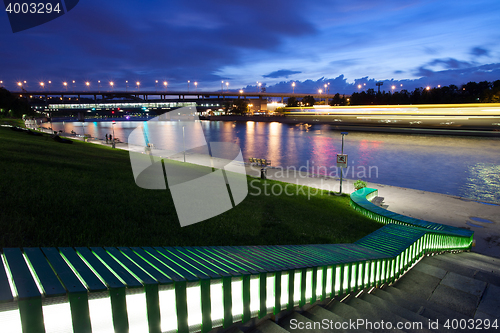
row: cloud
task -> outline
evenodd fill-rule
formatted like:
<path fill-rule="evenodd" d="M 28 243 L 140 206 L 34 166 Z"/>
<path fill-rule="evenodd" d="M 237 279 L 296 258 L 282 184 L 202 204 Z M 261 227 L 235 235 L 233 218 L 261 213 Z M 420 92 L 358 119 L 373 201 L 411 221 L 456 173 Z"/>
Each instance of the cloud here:
<path fill-rule="evenodd" d="M 471 49 L 470 54 L 478 57 L 485 56 L 489 56 L 490 51 L 484 48 L 480 47 L 475 47 Z"/>
<path fill-rule="evenodd" d="M 447 58 L 445 59 L 435 59 L 427 64 L 431 66 L 440 65 L 441 65 L 446 69 L 451 69 L 466 68 L 474 66 L 472 65 L 474 64 L 468 62 L 462 61 L 452 58 Z"/>
<path fill-rule="evenodd" d="M 265 78 L 278 78 L 283 77 L 287 78 L 291 75 L 297 74 L 301 73 L 301 71 L 297 71 L 281 69 L 262 76 Z"/>
<path fill-rule="evenodd" d="M 405 72 L 401 70 L 397 70 L 392 73 L 397 74 L 401 74 Z"/>

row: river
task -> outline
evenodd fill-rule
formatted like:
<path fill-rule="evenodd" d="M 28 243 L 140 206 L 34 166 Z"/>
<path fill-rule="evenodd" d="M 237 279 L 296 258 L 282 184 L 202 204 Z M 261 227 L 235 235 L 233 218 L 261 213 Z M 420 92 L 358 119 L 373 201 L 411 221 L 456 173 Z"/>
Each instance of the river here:
<path fill-rule="evenodd" d="M 378 183 L 446 194 L 482 201 L 500 203 L 500 138 L 489 137 L 458 136 L 361 132 L 357 131 L 345 135 L 344 153 L 348 155 L 349 159 L 346 177 L 352 179 L 362 179 Z M 292 167 L 306 169 L 313 173 L 337 177 L 336 156 L 341 150 L 341 134 L 327 125 L 287 124 L 275 122 L 200 121 L 207 141 L 221 141 L 239 143 L 246 161 L 250 157 L 270 159 L 273 166 Z M 103 139 L 105 135 L 113 133 L 112 122 L 87 122 L 84 129 L 81 122 L 52 123 L 54 130 L 90 134 L 94 137 Z M 124 121 L 114 123 L 115 136 L 125 142 L 132 130 L 145 122 Z M 161 133 L 149 133 L 150 142 L 160 149 L 168 140 L 168 131 L 176 127 L 176 122 L 164 122 L 165 131 Z"/>

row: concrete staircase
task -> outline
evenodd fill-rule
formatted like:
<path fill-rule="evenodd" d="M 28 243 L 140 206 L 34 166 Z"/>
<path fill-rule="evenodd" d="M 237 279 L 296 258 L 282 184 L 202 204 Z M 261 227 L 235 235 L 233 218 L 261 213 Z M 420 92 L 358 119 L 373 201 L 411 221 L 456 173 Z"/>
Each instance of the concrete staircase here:
<path fill-rule="evenodd" d="M 405 275 L 391 286 L 384 286 L 379 289 L 366 290 L 356 296 L 352 294 L 343 300 L 335 299 L 327 303 L 318 303 L 300 308 L 296 308 L 293 312 L 281 313 L 275 317 L 271 316 L 249 327 L 235 327 L 231 329 L 234 333 L 243 331 L 249 333 L 277 333 L 296 332 L 304 333 L 323 332 L 461 332 L 485 330 L 485 319 L 489 320 L 490 324 L 494 324 L 496 319 L 497 329 L 489 328 L 493 331 L 500 330 L 500 259 L 469 252 L 454 254 L 444 254 L 425 257 Z M 398 322 L 402 325 L 398 330 L 397 326 Z M 469 325 L 477 329 L 467 329 Z M 364 324 L 358 326 L 354 325 L 359 322 Z"/>

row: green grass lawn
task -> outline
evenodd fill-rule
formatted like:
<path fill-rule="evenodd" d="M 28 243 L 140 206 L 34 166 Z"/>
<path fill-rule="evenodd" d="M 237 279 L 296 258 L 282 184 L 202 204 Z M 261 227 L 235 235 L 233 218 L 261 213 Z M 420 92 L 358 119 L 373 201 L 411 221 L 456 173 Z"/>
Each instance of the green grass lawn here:
<path fill-rule="evenodd" d="M 324 192 L 308 199 L 307 195 L 281 196 L 250 195 L 235 208 L 203 222 L 181 228 L 168 190 L 146 190 L 135 185 L 128 152 L 78 141 L 70 145 L 55 142 L 46 135 L 38 137 L 0 127 L 0 247 L 83 246 L 192 246 L 215 245 L 263 245 L 288 244 L 351 243 L 383 226 L 351 209 L 348 196 L 339 197 Z M 248 177 L 248 181 L 254 181 L 253 186 L 263 188 L 263 181 Z M 297 191 L 289 187 L 289 193 Z M 271 184 L 280 183 L 268 180 Z"/>

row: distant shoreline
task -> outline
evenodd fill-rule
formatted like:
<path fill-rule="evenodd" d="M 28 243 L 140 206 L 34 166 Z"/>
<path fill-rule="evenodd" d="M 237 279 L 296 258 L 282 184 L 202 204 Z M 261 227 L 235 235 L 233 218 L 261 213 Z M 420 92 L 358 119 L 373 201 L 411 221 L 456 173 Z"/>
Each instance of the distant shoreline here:
<path fill-rule="evenodd" d="M 333 130 L 338 130 L 368 132 L 385 132 L 390 133 L 413 134 L 444 135 L 469 136 L 500 137 L 500 126 L 458 126 L 452 127 L 448 125 L 438 125 L 426 127 L 418 126 L 408 126 L 404 124 L 375 124 L 348 122 L 338 122 L 332 117 L 318 117 L 310 116 L 306 117 L 286 116 L 255 116 L 233 115 L 226 115 L 222 116 L 200 116 L 200 120 L 211 121 L 266 122 L 276 122 L 288 124 L 308 124 L 313 125 L 317 124 L 326 125 L 330 125 Z M 85 122 L 106 122 L 113 121 L 117 122 L 148 121 L 155 117 L 149 117 L 133 118 L 127 119 L 123 117 L 121 118 L 97 118 L 85 119 Z M 80 120 L 69 118 L 54 118 L 52 122 L 77 122 Z"/>

